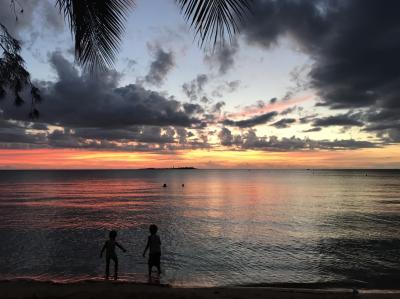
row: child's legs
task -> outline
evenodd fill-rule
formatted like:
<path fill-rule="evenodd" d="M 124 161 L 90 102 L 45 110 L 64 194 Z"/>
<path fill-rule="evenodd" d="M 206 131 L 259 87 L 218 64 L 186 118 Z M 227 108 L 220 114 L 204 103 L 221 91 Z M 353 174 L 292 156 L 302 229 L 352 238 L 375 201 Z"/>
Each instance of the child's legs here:
<path fill-rule="evenodd" d="M 154 259 L 154 263 L 158 271 L 158 274 L 161 274 L 160 260 L 161 254 L 157 253 L 159 254 L 155 254 Z"/>
<path fill-rule="evenodd" d="M 157 267 L 158 273 L 159 274 L 161 274 L 161 268 L 159 263 L 156 267 Z"/>
<path fill-rule="evenodd" d="M 159 275 L 160 273 L 161 275 L 161 269 L 160 264 L 161 254 L 159 253 L 154 253 L 152 257 L 154 267 L 155 265 L 156 267 Z"/>
<path fill-rule="evenodd" d="M 115 256 L 112 258 L 114 262 L 114 278 L 116 279 L 118 276 L 118 260 L 117 256 Z"/>
<path fill-rule="evenodd" d="M 106 279 L 108 279 L 109 275 L 109 269 L 110 261 L 110 257 L 106 257 Z"/>
<path fill-rule="evenodd" d="M 149 272 L 149 276 L 151 275 L 151 271 L 153 266 L 155 266 L 157 269 L 159 274 L 161 273 L 160 262 L 160 254 L 158 253 L 154 253 L 149 255 L 149 260 L 148 264 L 149 266 L 148 270 Z"/>

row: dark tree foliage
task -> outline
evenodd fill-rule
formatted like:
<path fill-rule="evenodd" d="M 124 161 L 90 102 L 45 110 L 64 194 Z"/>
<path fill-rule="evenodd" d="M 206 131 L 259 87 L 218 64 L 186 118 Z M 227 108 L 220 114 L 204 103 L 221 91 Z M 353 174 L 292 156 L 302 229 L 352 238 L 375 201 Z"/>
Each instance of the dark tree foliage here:
<path fill-rule="evenodd" d="M 5 97 L 7 91 L 9 91 L 13 94 L 15 105 L 20 106 L 25 102 L 20 95 L 24 88 L 28 87 L 30 88 L 31 102 L 31 106 L 30 117 L 37 118 L 39 114 L 35 104 L 41 100 L 38 88 L 33 85 L 30 79 L 30 74 L 25 68 L 23 59 L 20 55 L 20 51 L 21 49 L 19 41 L 12 37 L 4 26 L 0 22 L 0 46 L 2 50 L 2 53 L 0 57 L 0 100 Z"/>

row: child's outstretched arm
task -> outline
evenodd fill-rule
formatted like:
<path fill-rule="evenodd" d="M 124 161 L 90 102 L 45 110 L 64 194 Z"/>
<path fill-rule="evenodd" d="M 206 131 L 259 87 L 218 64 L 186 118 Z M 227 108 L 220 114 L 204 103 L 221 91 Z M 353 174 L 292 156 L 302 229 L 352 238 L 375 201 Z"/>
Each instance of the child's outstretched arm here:
<path fill-rule="evenodd" d="M 102 248 L 100 255 L 100 258 L 102 258 L 104 250 L 106 249 L 107 243 L 106 241 Z"/>
<path fill-rule="evenodd" d="M 117 246 L 124 252 L 128 251 L 121 245 L 117 242 L 115 242 L 116 246 Z"/>
<path fill-rule="evenodd" d="M 150 243 L 150 238 L 148 238 L 146 246 L 143 253 L 143 257 L 145 257 L 145 255 L 148 249 L 149 249 Z"/>

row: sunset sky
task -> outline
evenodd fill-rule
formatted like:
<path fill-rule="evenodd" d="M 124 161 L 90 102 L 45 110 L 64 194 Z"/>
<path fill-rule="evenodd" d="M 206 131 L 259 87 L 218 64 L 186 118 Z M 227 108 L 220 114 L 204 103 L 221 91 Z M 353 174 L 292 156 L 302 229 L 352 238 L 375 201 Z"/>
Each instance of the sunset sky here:
<path fill-rule="evenodd" d="M 66 24 L 55 6 L 55 0 L 20 0 L 25 12 L 16 19 L 7 0 L 0 0 L 0 20 L 12 34 L 22 41 L 22 54 L 33 81 L 40 89 L 43 101 L 38 107 L 41 114 L 37 122 L 29 120 L 29 96 L 22 107 L 16 107 L 9 93 L 0 103 L 0 169 L 109 168 L 177 167 L 188 166 L 203 168 L 400 168 L 400 20 L 398 16 L 400 5 L 399 1 L 258 0 L 253 3 L 253 12 L 234 41 L 214 50 L 199 47 L 197 40 L 173 0 L 139 0 L 129 15 L 121 48 L 114 69 L 94 76 L 83 72 L 74 62 L 73 40 Z"/>

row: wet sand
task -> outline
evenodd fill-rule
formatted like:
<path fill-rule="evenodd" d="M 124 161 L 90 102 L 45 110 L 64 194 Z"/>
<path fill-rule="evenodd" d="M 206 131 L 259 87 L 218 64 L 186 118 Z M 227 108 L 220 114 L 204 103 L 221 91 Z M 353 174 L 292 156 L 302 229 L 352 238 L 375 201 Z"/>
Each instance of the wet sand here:
<path fill-rule="evenodd" d="M 262 298 L 305 299 L 309 298 L 320 299 L 359 298 L 383 298 L 387 299 L 392 298 L 400 298 L 400 291 L 388 291 L 360 290 L 359 294 L 354 295 L 351 289 L 314 289 L 292 288 L 250 287 L 232 287 L 210 288 L 178 288 L 165 285 L 158 285 L 140 284 L 108 281 L 82 282 L 64 284 L 49 282 L 25 281 L 5 281 L 0 283 L 0 298 L 27 298 L 31 299 L 46 298 L 80 299 L 80 298 L 97 299 L 116 299 L 133 298 L 138 299 L 142 298 L 149 299 L 188 299 L 192 298 L 201 299 L 258 299 Z"/>

